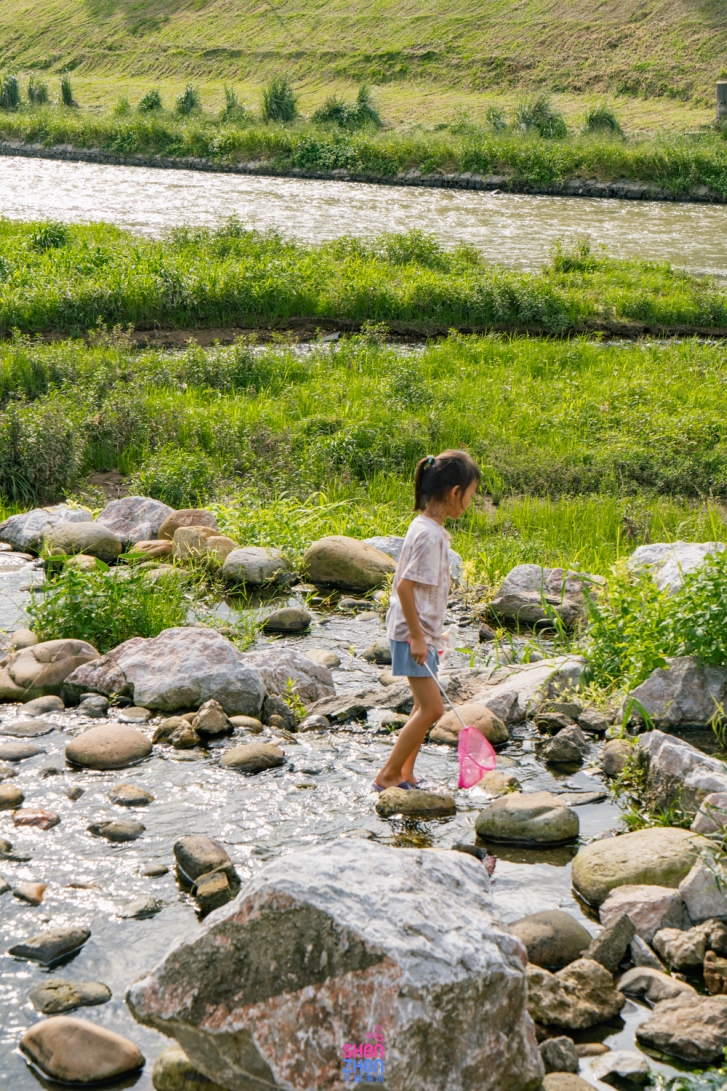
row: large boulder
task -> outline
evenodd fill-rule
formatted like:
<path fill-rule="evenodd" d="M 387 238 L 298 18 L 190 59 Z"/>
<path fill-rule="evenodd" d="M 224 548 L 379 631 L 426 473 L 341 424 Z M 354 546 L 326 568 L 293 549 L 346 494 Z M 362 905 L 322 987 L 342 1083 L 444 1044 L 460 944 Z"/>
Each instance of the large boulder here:
<path fill-rule="evenodd" d="M 667 658 L 668 667 L 655 669 L 650 676 L 630 693 L 629 698 L 640 703 L 655 725 L 667 728 L 682 725 L 708 725 L 719 708 L 724 707 L 727 697 L 727 667 L 702 665 L 696 655 Z"/>
<path fill-rule="evenodd" d="M 308 704 L 335 695 L 335 688 L 329 669 L 321 663 L 308 658 L 303 652 L 296 651 L 291 648 L 281 648 L 281 650 L 268 650 L 244 654 L 244 661 L 257 671 L 268 693 L 276 695 L 286 695 L 290 689 L 289 683 L 304 703 Z"/>
<path fill-rule="evenodd" d="M 690 1063 L 703 1065 L 721 1061 L 727 1042 L 727 996 L 701 996 L 695 992 L 686 990 L 674 997 L 657 1003 L 650 1017 L 636 1028 L 636 1037 L 639 1043 L 651 1049 L 673 1056 Z"/>
<path fill-rule="evenodd" d="M 629 567 L 634 570 L 648 568 L 657 586 L 661 591 L 667 587 L 672 595 L 682 587 L 684 575 L 702 565 L 707 557 L 725 549 L 725 545 L 719 542 L 693 543 L 679 541 L 672 543 L 653 543 L 639 547 L 632 553 L 627 562 Z"/>
<path fill-rule="evenodd" d="M 510 926 L 511 930 L 523 943 L 527 951 L 529 962 L 550 970 L 558 970 L 579 958 L 591 943 L 591 936 L 586 930 L 571 914 L 561 910 L 547 910 L 531 914 L 519 920 Z"/>
<path fill-rule="evenodd" d="M 390 556 L 394 561 L 398 562 L 405 541 L 404 537 L 389 535 L 391 536 L 380 536 L 364 539 L 364 543 Z M 459 554 L 450 548 L 448 553 L 450 576 L 454 582 L 460 582 L 463 570 L 463 559 Z"/>
<path fill-rule="evenodd" d="M 265 687 L 257 671 L 231 642 L 214 630 L 205 628 L 172 628 L 164 631 L 155 638 L 132 638 L 95 661 L 77 669 L 66 680 L 65 686 L 73 695 L 91 691 L 108 695 L 117 694 L 133 698 L 135 704 L 146 708 L 168 710 L 196 708 L 213 697 L 227 714 L 258 715 L 265 696 Z"/>
<path fill-rule="evenodd" d="M 157 540 L 160 528 L 167 517 L 173 514 L 174 509 L 156 499 L 140 496 L 128 496 L 110 502 L 97 518 L 96 522 L 105 526 L 121 540 L 125 548 L 143 541 Z"/>
<path fill-rule="evenodd" d="M 99 659 L 99 653 L 93 646 L 83 640 L 59 639 L 39 643 L 11 653 L 0 661 L 0 701 L 25 701 L 52 694 L 60 694 L 67 676 L 80 666 Z"/>
<path fill-rule="evenodd" d="M 579 820 L 576 812 L 560 803 L 549 791 L 530 793 L 513 792 L 497 799 L 478 815 L 476 822 L 476 834 L 484 840 L 516 844 L 543 845 L 563 844 L 573 840 L 579 836 Z"/>
<path fill-rule="evenodd" d="M 584 594 L 584 584 L 602 582 L 601 578 L 558 568 L 546 568 L 536 564 L 522 564 L 511 569 L 488 606 L 489 615 L 499 620 L 511 620 L 526 624 L 531 624 L 558 616 L 567 627 L 574 627 L 586 615 L 586 600 Z"/>
<path fill-rule="evenodd" d="M 591 959 L 579 958 L 554 975 L 545 969 L 532 965 L 528 965 L 528 1011 L 537 1023 L 574 1030 L 587 1028 L 610 1020 L 620 1012 L 625 1003 L 625 996 L 614 988 L 612 975 L 599 963 Z"/>
<path fill-rule="evenodd" d="M 44 543 L 50 550 L 66 554 L 80 554 L 100 559 L 108 564 L 113 563 L 123 551 L 123 545 L 120 539 L 108 528 L 95 522 L 88 523 L 70 522 L 60 522 L 45 534 Z"/>
<path fill-rule="evenodd" d="M 307 579 L 314 583 L 365 592 L 380 586 L 388 575 L 396 570 L 396 562 L 385 553 L 359 540 L 339 535 L 335 535 L 315 541 L 305 552 L 302 563 L 302 570 Z"/>
<path fill-rule="evenodd" d="M 375 843 L 345 840 L 271 862 L 249 879 L 234 902 L 216 913 L 130 990 L 126 999 L 136 1019 L 178 1040 L 196 1070 L 232 1091 L 268 1086 L 331 1091 L 341 1085 L 341 1043 L 358 1043 L 374 1028 L 384 1043 L 387 1087 L 436 1091 L 445 1086 L 482 1091 L 536 1091 L 544 1071 L 526 1006 L 525 954 L 520 942 L 502 926 L 490 896 L 488 875 L 478 860 L 463 854 L 411 849 L 406 852 Z"/>
<path fill-rule="evenodd" d="M 212 529 L 216 534 L 220 533 L 215 517 L 210 511 L 203 509 L 181 509 L 170 513 L 161 524 L 156 536 L 161 539 L 173 540 L 177 529 L 191 527 L 204 527 Z"/>
<path fill-rule="evenodd" d="M 549 700 L 577 689 L 586 664 L 585 659 L 579 656 L 559 656 L 552 659 L 504 667 L 497 671 L 477 693 L 475 699 L 486 706 L 507 725 L 521 722 L 535 713 Z"/>
<path fill-rule="evenodd" d="M 676 888 L 692 867 L 701 851 L 709 847 L 709 841 L 685 829 L 665 827 L 652 827 L 616 837 L 595 841 L 580 850 L 573 861 L 572 880 L 575 890 L 589 904 L 600 906 L 615 887 L 627 885 L 653 885 Z"/>
<path fill-rule="evenodd" d="M 709 756 L 684 740 L 657 730 L 646 733 L 639 738 L 637 752 L 639 764 L 646 767 L 646 795 L 650 804 L 667 810 L 677 800 L 686 811 L 696 812 L 705 798 L 714 793 L 727 793 L 727 768 L 723 761 Z"/>
<path fill-rule="evenodd" d="M 484 705 L 474 702 L 468 702 L 459 706 L 457 710 L 465 725 L 474 727 L 493 745 L 501 745 L 509 741 L 509 732 L 505 724 Z M 429 741 L 457 746 L 462 725 L 455 712 L 448 710 L 440 719 L 429 734 Z"/>
<path fill-rule="evenodd" d="M 270 549 L 254 546 L 236 548 L 228 554 L 218 575 L 228 584 L 242 584 L 252 587 L 258 587 L 270 584 L 287 582 L 293 575 L 291 566 L 279 550 Z"/>
<path fill-rule="evenodd" d="M 61 522 L 89 523 L 93 521 L 92 512 L 85 508 L 76 508 L 63 504 L 50 507 L 35 509 L 25 513 L 12 516 L 0 524 L 0 541 L 10 544 L 15 550 L 37 553 L 41 551 L 46 534 Z"/>

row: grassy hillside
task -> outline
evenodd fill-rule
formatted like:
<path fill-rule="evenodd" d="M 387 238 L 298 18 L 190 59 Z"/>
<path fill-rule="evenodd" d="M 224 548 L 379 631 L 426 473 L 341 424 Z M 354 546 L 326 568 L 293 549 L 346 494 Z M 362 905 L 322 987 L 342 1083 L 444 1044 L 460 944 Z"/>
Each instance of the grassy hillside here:
<path fill-rule="evenodd" d="M 727 61 L 727 8 L 713 0 L 688 5 L 684 0 L 614 0 L 610 5 L 570 0 L 461 0 L 455 8 L 444 0 L 429 0 L 426 4 L 385 0 L 327 0 L 326 4 L 285 0 L 256 4 L 231 0 L 92 0 L 6 0 L 0 7 L 0 38 L 5 66 L 129 78 L 160 77 L 258 81 L 283 71 L 310 86 L 364 80 L 380 85 L 402 83 L 471 91 L 546 88 L 556 92 L 667 97 L 705 109 L 712 103 L 714 81 Z"/>

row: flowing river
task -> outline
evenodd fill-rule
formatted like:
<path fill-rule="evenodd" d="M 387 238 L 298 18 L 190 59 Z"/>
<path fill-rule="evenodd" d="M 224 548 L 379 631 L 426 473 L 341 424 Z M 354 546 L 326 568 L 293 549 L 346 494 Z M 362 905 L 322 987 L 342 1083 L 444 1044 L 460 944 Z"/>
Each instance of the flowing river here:
<path fill-rule="evenodd" d="M 539 268 L 556 240 L 588 235 L 595 246 L 603 245 L 612 256 L 670 262 L 693 273 L 727 276 L 727 206 L 606 199 L 548 197 L 284 178 L 263 177 L 71 162 L 0 156 L 0 212 L 6 217 L 25 220 L 53 218 L 69 222 L 108 221 L 140 234 L 159 235 L 181 224 L 212 226 L 234 213 L 248 226 L 262 231 L 273 229 L 312 244 L 347 234 L 362 236 L 419 229 L 434 234 L 446 248 L 465 241 L 477 247 L 489 262 L 527 269 Z"/>

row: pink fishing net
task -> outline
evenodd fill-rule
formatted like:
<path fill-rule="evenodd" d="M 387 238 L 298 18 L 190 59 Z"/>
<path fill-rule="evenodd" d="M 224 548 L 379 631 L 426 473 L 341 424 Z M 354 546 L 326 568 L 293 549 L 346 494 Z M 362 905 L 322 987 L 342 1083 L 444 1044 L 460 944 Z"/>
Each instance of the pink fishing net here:
<path fill-rule="evenodd" d="M 496 754 L 491 744 L 475 727 L 467 726 L 460 731 L 458 741 L 459 775 L 458 788 L 469 788 L 477 784 L 484 775 L 496 767 Z"/>

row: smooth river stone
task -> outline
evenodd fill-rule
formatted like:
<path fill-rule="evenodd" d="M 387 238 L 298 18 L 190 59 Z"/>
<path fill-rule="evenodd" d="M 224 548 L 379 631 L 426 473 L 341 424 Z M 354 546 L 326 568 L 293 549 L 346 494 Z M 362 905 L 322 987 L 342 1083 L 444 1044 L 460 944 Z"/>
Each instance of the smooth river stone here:
<path fill-rule="evenodd" d="M 221 759 L 221 765 L 246 773 L 256 773 L 282 765 L 285 761 L 285 754 L 279 747 L 271 743 L 249 743 L 232 749 L 226 752 Z"/>
<path fill-rule="evenodd" d="M 566 843 L 575 839 L 579 833 L 579 819 L 575 812 L 559 803 L 558 798 L 546 791 L 530 793 L 512 793 L 498 798 L 477 816 L 476 833 L 483 839 L 508 843 L 542 845 Z"/>
<path fill-rule="evenodd" d="M 233 869 L 232 861 L 223 846 L 217 841 L 203 835 L 185 835 L 174 844 L 174 855 L 179 870 L 186 879 L 193 883 L 201 876 L 219 869 Z"/>
<path fill-rule="evenodd" d="M 136 840 L 145 831 L 145 826 L 141 823 L 129 820 L 114 820 L 90 824 L 87 830 L 94 835 L 116 843 L 122 843 Z"/>
<path fill-rule="evenodd" d="M 19 762 L 42 753 L 46 753 L 45 749 L 29 743 L 15 742 L 0 744 L 0 761 L 14 762 Z"/>
<path fill-rule="evenodd" d="M 38 962 L 44 965 L 50 965 L 58 960 L 79 949 L 85 944 L 91 934 L 90 930 L 83 928 L 57 928 L 39 934 L 15 945 L 9 949 L 8 953 L 16 957 Z"/>
<path fill-rule="evenodd" d="M 442 817 L 456 814 L 456 807 L 454 798 L 450 795 L 415 789 L 408 790 L 392 787 L 380 793 L 376 800 L 375 808 L 378 815 L 382 817 L 389 817 L 397 814 L 423 817 Z"/>
<path fill-rule="evenodd" d="M 13 896 L 22 901 L 34 906 L 40 905 L 43 899 L 43 894 L 47 888 L 47 884 L 36 882 L 31 882 L 27 883 L 21 883 L 13 888 Z"/>
<path fill-rule="evenodd" d="M 118 714 L 118 719 L 124 723 L 145 723 L 152 717 L 152 712 L 146 708 L 138 706 L 130 706 L 121 710 Z"/>
<path fill-rule="evenodd" d="M 24 801 L 24 794 L 19 788 L 14 785 L 5 783 L 0 783 L 0 810 L 5 810 L 14 809 L 20 806 Z"/>
<path fill-rule="evenodd" d="M 41 809 L 21 808 L 14 813 L 13 818 L 13 824 L 16 826 L 29 826 L 47 830 L 59 824 L 61 820 L 57 813 Z"/>
<path fill-rule="evenodd" d="M 152 751 L 151 742 L 139 731 L 126 725 L 116 724 L 92 728 L 73 739 L 66 747 L 65 753 L 68 760 L 75 764 L 94 769 L 116 769 L 137 763 L 147 757 Z"/>
<path fill-rule="evenodd" d="M 11 736 L 21 738 L 33 738 L 49 734 L 54 730 L 61 730 L 60 725 L 39 719 L 31 719 L 29 720 L 15 720 L 4 723 L 0 729 L 0 736 Z"/>
<path fill-rule="evenodd" d="M 22 708 L 23 715 L 34 717 L 38 716 L 51 712 L 60 712 L 64 711 L 65 707 L 63 700 L 59 697 L 55 695 L 47 695 L 42 697 L 36 698 L 24 704 Z"/>
<path fill-rule="evenodd" d="M 109 800 L 116 805 L 125 806 L 145 806 L 154 801 L 154 796 L 142 788 L 132 784 L 122 783 L 111 788 L 108 794 Z"/>
<path fill-rule="evenodd" d="M 132 1042 L 107 1029 L 73 1017 L 54 1016 L 33 1026 L 21 1039 L 20 1048 L 46 1077 L 63 1082 L 85 1085 L 118 1078 L 141 1068 L 144 1064 L 144 1057 Z"/>
<path fill-rule="evenodd" d="M 46 1015 L 57 1015 L 84 1006 L 93 1006 L 105 1003 L 111 998 L 111 991 L 105 984 L 98 982 L 80 982 L 57 978 L 52 978 L 37 986 L 30 992 L 29 998 L 35 1009 Z"/>
<path fill-rule="evenodd" d="M 559 970 L 579 958 L 591 943 L 592 935 L 571 915 L 562 909 L 540 911 L 522 918 L 510 926 L 510 930 L 519 938 L 526 948 L 529 962 L 549 970 Z"/>

